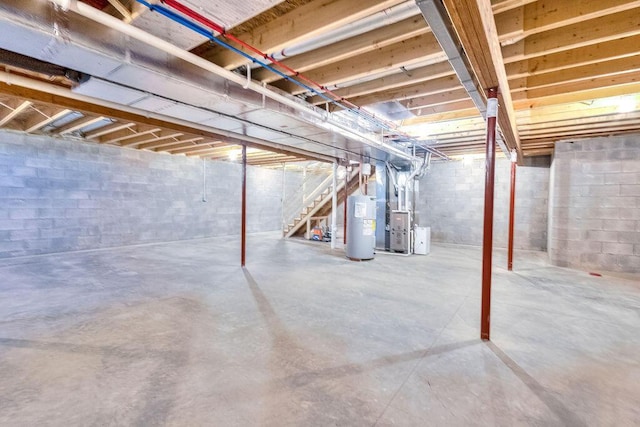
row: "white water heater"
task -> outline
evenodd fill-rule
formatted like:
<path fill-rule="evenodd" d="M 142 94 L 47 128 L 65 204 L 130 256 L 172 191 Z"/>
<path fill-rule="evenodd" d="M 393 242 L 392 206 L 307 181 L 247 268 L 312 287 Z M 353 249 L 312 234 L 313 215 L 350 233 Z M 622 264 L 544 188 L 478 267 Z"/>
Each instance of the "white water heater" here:
<path fill-rule="evenodd" d="M 347 231 L 346 256 L 351 259 L 356 260 L 366 260 L 374 258 L 376 217 L 376 197 L 360 195 L 348 196 L 347 203 Z"/>

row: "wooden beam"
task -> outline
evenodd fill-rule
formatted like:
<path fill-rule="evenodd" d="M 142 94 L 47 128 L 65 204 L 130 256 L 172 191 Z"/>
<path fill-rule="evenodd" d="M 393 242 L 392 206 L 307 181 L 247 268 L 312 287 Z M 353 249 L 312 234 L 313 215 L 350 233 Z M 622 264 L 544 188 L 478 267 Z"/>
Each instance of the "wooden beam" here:
<path fill-rule="evenodd" d="M 32 133 L 65 116 L 71 112 L 71 110 L 48 107 L 44 108 L 34 108 L 35 115 L 28 119 L 24 125 L 23 130 L 28 133 Z"/>
<path fill-rule="evenodd" d="M 498 114 L 498 122 L 508 148 L 517 150 L 520 156 L 522 155 L 509 84 L 505 68 L 493 14 L 489 0 L 442 0 L 445 6 L 465 52 L 480 84 L 486 90 L 495 87 L 499 87 L 498 100 L 500 107 L 500 114 Z"/>
<path fill-rule="evenodd" d="M 510 44 L 531 36 L 549 31 L 618 13 L 626 13 L 640 6 L 640 0 L 563 0 L 560 5 L 557 0 L 539 0 L 527 5 L 496 16 L 496 23 L 500 36 L 500 42 Z"/>
<path fill-rule="evenodd" d="M 133 147 L 140 148 L 139 146 L 143 144 L 162 141 L 166 142 L 167 139 L 174 139 L 179 137 L 184 134 L 180 132 L 168 131 L 160 131 L 149 134 L 143 135 L 126 140 L 126 142 L 122 143 L 121 146 L 126 147 Z"/>
<path fill-rule="evenodd" d="M 0 127 L 11 121 L 31 106 L 33 102 L 27 101 L 20 101 L 15 107 L 7 106 L 8 112 L 4 116 L 0 117 Z"/>
<path fill-rule="evenodd" d="M 581 92 L 594 89 L 603 88 L 608 88 L 614 86 L 624 86 L 636 83 L 640 81 L 640 71 L 635 71 L 619 75 L 600 77 L 575 82 L 565 83 L 537 88 L 532 88 L 523 93 L 514 93 L 514 99 L 519 100 L 527 98 L 538 98 L 554 96 L 560 93 L 567 99 L 571 99 L 567 96 L 572 92 Z"/>
<path fill-rule="evenodd" d="M 473 102 L 469 98 L 467 100 L 432 106 L 421 107 L 411 111 L 417 116 L 414 118 L 406 119 L 401 123 L 404 125 L 433 122 L 436 121 L 455 120 L 463 118 L 478 116 L 479 113 Z"/>
<path fill-rule="evenodd" d="M 325 86 L 337 84 L 397 68 L 404 67 L 409 67 L 415 64 L 429 62 L 436 63 L 444 61 L 446 58 L 433 34 L 428 33 L 396 43 L 341 61 L 311 70 L 305 73 L 306 77 Z M 291 81 L 279 80 L 272 85 L 293 94 L 299 94 L 306 91 Z"/>
<path fill-rule="evenodd" d="M 339 89 L 333 91 L 336 95 L 345 98 L 350 98 L 388 90 L 406 86 L 412 84 L 436 79 L 455 74 L 448 61 L 444 61 L 434 64 L 408 70 L 402 70 L 394 74 L 374 79 L 373 80 Z M 306 100 L 314 105 L 320 105 L 326 102 L 321 96 L 314 96 Z"/>
<path fill-rule="evenodd" d="M 193 127 L 180 123 L 172 122 L 170 117 L 164 120 L 114 108 L 113 104 L 102 105 L 98 99 L 95 104 L 74 98 L 72 93 L 68 96 L 60 95 L 60 87 L 53 88 L 56 93 L 49 93 L 14 84 L 0 83 L 0 94 L 4 94 L 50 106 L 57 106 L 86 114 L 100 115 L 124 122 L 132 122 L 203 137 L 235 143 L 241 143 L 251 147 L 263 148 L 275 152 L 280 152 L 312 160 L 326 159 L 327 156 L 295 148 L 290 151 L 284 148 L 274 147 L 267 143 L 251 142 L 244 141 L 237 137 L 233 137 L 200 127 Z"/>
<path fill-rule="evenodd" d="M 406 99 L 400 103 L 408 109 L 414 110 L 431 106 L 452 103 L 457 103 L 469 99 L 467 92 L 464 88 L 460 88 L 452 90 Z"/>
<path fill-rule="evenodd" d="M 93 139 L 128 128 L 135 126 L 135 122 L 114 122 L 116 123 L 109 124 L 94 130 L 85 134 L 84 137 L 87 139 Z"/>
<path fill-rule="evenodd" d="M 578 90 L 568 93 L 557 93 L 557 90 L 550 94 L 541 95 L 537 97 L 530 96 L 530 94 L 521 93 L 514 97 L 514 107 L 518 110 L 532 109 L 547 106 L 558 105 L 576 102 L 591 101 L 595 99 L 640 93 L 640 83 L 630 83 L 617 86 L 602 87 L 598 86 L 593 88 Z"/>
<path fill-rule="evenodd" d="M 310 69 L 316 68 L 340 61 L 414 37 L 429 32 L 428 28 L 420 14 L 390 25 L 385 26 L 354 37 L 285 59 L 282 63 L 299 72 L 304 72 Z M 253 79 L 269 83 L 281 79 L 281 77 L 266 69 L 259 69 L 253 73 Z"/>
<path fill-rule="evenodd" d="M 109 2 L 114 8 L 116 10 L 123 16 L 125 22 L 131 22 L 132 18 L 131 12 L 118 0 L 108 0 Z"/>
<path fill-rule="evenodd" d="M 65 125 L 60 127 L 53 130 L 53 133 L 60 135 L 68 134 L 101 121 L 105 120 L 105 118 L 101 116 L 96 117 L 87 116 L 76 119 Z"/>
<path fill-rule="evenodd" d="M 492 1 L 492 10 L 495 15 L 506 12 L 513 9 L 518 8 L 527 4 L 534 2 L 538 0 L 501 0 L 495 1 Z"/>
<path fill-rule="evenodd" d="M 154 142 L 151 142 L 138 145 L 137 149 L 145 149 L 157 151 L 164 151 L 168 150 L 172 148 L 178 148 L 187 147 L 183 144 L 188 144 L 200 141 L 204 139 L 203 137 L 195 137 L 190 135 L 186 135 L 182 137 L 169 138 L 169 140 L 160 139 Z"/>
<path fill-rule="evenodd" d="M 122 142 L 131 138 L 137 137 L 142 135 L 146 135 L 162 131 L 162 128 L 145 125 L 136 125 L 135 127 L 129 128 L 124 129 L 121 131 L 110 134 L 108 136 L 100 137 L 98 142 L 105 144 L 113 144 L 117 143 L 122 144 Z"/>
<path fill-rule="evenodd" d="M 271 159 L 263 160 L 248 160 L 248 164 L 252 166 L 265 166 L 279 164 L 283 162 L 305 161 L 305 159 L 300 157 L 292 156 L 285 157 L 280 157 Z"/>
<path fill-rule="evenodd" d="M 459 79 L 453 74 L 448 76 L 417 83 L 378 93 L 351 98 L 350 101 L 357 105 L 364 106 L 380 102 L 391 100 L 402 100 L 417 97 L 452 91 L 460 87 Z"/>
<path fill-rule="evenodd" d="M 191 146 L 183 148 L 168 150 L 172 154 L 182 154 L 195 153 L 203 151 L 208 151 L 212 149 L 217 147 L 224 146 L 224 144 L 218 141 L 208 141 L 204 142 L 192 143 Z"/>
<path fill-rule="evenodd" d="M 517 43 L 504 47 L 503 54 L 505 63 L 509 63 L 579 48 L 600 43 L 608 42 L 622 38 L 635 36 L 640 34 L 640 25 L 638 25 L 638 13 L 620 12 L 617 13 L 563 27 L 533 35 Z"/>
<path fill-rule="evenodd" d="M 578 48 L 570 50 L 511 63 L 506 65 L 507 74 L 511 78 L 524 77 L 546 73 L 560 71 L 580 66 L 601 63 L 601 62 L 633 56 L 638 54 L 638 46 L 640 46 L 640 36 L 632 36 Z"/>
<path fill-rule="evenodd" d="M 531 76 L 527 78 L 527 90 L 542 87 L 557 85 L 564 85 L 568 83 L 590 80 L 596 78 L 620 75 L 640 71 L 640 55 L 634 56 L 586 65 L 563 70 L 559 72 L 548 73 Z"/>
<path fill-rule="evenodd" d="M 309 3 L 295 8 L 289 12 L 263 25 L 258 26 L 247 32 L 235 35 L 252 46 L 266 53 L 271 53 L 282 49 L 286 47 L 320 35 L 324 32 L 335 29 L 400 3 L 404 0 L 369 0 L 365 1 L 357 0 L 314 0 Z M 201 56 L 229 70 L 248 63 L 247 59 L 233 52 L 222 47 L 217 46 L 210 49 Z M 257 57 L 254 52 L 248 51 L 240 46 L 235 46 L 253 56 Z"/>

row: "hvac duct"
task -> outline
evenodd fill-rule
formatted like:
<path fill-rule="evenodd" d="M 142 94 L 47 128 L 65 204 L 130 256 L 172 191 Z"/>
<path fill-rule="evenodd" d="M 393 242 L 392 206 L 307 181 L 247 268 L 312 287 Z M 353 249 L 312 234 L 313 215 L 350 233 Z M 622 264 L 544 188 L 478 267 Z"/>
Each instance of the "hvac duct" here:
<path fill-rule="evenodd" d="M 70 10 L 86 18 L 115 30 L 122 35 L 125 35 L 186 62 L 235 84 L 239 91 L 244 86 L 265 98 L 275 101 L 268 107 L 276 114 L 296 115 L 296 117 L 324 130 L 342 135 L 346 138 L 388 154 L 399 159 L 411 160 L 412 156 L 398 148 L 382 141 L 380 136 L 364 129 L 352 120 L 337 117 L 329 114 L 297 98 L 275 92 L 263 86 L 252 81 L 248 83 L 245 77 L 227 70 L 141 30 L 123 22 L 88 5 L 80 2 L 59 0 L 48 0 L 60 7 L 66 7 Z M 127 72 L 132 71 L 132 64 L 122 66 L 121 62 L 108 60 L 114 73 L 111 77 L 127 78 Z M 140 69 L 135 80 L 135 85 L 144 84 L 144 69 Z M 223 88 L 227 91 L 234 86 L 225 84 Z M 376 158 L 385 158 L 386 154 L 376 154 Z M 163 86 L 156 86 L 153 91 L 162 90 Z M 243 100 L 242 95 L 238 94 L 233 98 Z M 104 74 L 104 70 L 95 69 L 100 74 Z M 193 86 L 193 82 L 184 82 L 188 86 Z M 215 95 L 220 98 L 220 92 Z M 104 65 L 104 61 L 97 62 Z M 174 76 L 167 76 L 170 80 Z"/>

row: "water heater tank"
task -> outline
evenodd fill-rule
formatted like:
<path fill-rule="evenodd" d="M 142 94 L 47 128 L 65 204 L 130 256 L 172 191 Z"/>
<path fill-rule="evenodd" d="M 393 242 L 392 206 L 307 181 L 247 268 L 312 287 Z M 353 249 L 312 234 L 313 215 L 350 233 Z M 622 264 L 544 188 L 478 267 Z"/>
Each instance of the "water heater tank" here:
<path fill-rule="evenodd" d="M 347 233 L 346 256 L 351 259 L 358 260 L 367 260 L 374 258 L 376 215 L 376 197 L 360 195 L 354 195 L 347 198 Z"/>

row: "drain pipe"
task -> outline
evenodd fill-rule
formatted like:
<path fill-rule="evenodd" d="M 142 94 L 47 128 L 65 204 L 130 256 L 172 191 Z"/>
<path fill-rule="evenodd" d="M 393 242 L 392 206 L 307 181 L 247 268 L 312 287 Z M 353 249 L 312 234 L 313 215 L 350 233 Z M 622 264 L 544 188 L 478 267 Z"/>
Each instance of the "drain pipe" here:
<path fill-rule="evenodd" d="M 298 111 L 303 112 L 318 120 L 349 134 L 353 138 L 368 145 L 374 146 L 404 159 L 413 160 L 410 155 L 397 148 L 380 141 L 375 141 L 361 135 L 358 131 L 331 119 L 327 113 L 317 110 L 308 104 L 306 105 L 295 99 L 277 93 L 252 81 L 247 84 L 246 77 L 228 70 L 133 26 L 77 0 L 47 0 L 65 10 L 70 10 L 79 15 L 120 32 L 153 47 L 234 83 L 251 90 Z"/>

